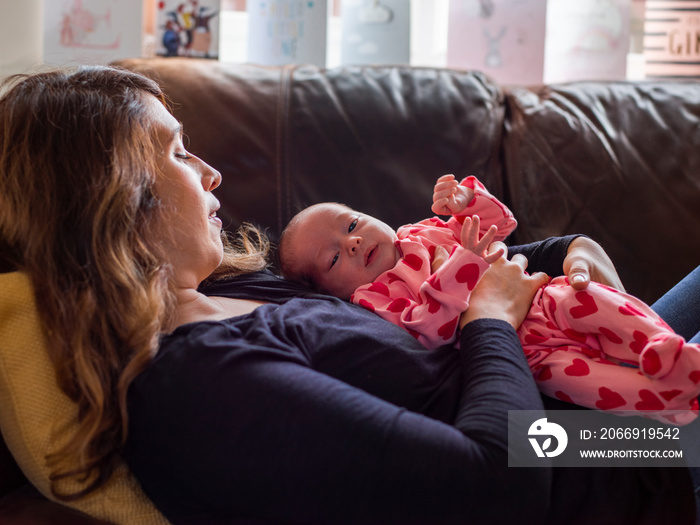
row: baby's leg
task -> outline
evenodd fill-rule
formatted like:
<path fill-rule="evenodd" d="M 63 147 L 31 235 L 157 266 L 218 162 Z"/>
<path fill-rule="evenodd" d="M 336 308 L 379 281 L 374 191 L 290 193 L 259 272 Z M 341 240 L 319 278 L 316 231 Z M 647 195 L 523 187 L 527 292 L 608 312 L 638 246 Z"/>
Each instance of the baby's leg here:
<path fill-rule="evenodd" d="M 575 291 L 567 283 L 565 278 L 557 278 L 540 293 L 529 319 L 538 319 L 540 327 L 548 329 L 547 342 L 538 342 L 532 333 L 533 328 L 530 323 L 529 333 L 520 336 L 524 343 L 536 343 L 541 349 L 548 347 L 551 354 L 540 361 L 538 377 L 558 376 L 555 382 L 561 386 L 554 391 L 566 394 L 566 382 L 577 383 L 575 391 L 578 398 L 588 389 L 589 398 L 584 404 L 598 408 L 613 407 L 618 410 L 678 410 L 679 423 L 686 423 L 695 417 L 687 409 L 697 409 L 696 399 L 700 391 L 700 345 L 692 345 L 676 334 L 643 302 L 633 297 L 593 282 L 585 291 Z M 634 365 L 637 369 L 613 365 L 620 362 Z M 584 374 L 583 362 L 588 366 L 589 372 Z M 567 350 L 553 352 L 554 348 Z"/>

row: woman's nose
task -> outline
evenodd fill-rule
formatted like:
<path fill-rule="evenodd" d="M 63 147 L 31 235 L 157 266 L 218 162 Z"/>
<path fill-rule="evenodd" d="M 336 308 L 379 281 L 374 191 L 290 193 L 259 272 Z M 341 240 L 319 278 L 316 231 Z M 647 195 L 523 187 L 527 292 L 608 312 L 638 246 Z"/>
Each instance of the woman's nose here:
<path fill-rule="evenodd" d="M 203 167 L 203 186 L 206 191 L 212 191 L 218 187 L 221 183 L 222 179 L 221 173 L 206 163 L 202 161 Z"/>

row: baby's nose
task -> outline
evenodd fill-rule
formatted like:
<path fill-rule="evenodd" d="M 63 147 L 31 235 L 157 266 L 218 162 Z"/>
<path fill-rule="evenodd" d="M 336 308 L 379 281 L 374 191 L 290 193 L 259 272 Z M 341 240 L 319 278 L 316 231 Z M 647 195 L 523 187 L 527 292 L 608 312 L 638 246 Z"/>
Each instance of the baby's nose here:
<path fill-rule="evenodd" d="M 353 236 L 348 239 L 347 247 L 350 254 L 354 255 L 358 252 L 360 244 L 361 244 L 362 240 L 362 238 L 358 236 Z"/>

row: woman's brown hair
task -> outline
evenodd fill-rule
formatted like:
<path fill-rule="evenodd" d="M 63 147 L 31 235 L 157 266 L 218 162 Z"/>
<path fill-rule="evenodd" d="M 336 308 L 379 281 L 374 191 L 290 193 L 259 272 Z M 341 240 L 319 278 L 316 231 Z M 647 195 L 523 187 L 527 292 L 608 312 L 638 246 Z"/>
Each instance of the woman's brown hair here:
<path fill-rule="evenodd" d="M 12 264 L 29 275 L 35 288 L 37 305 L 60 388 L 78 404 L 78 430 L 65 447 L 47 459 L 52 467 L 52 490 L 58 498 L 75 499 L 89 493 L 109 479 L 127 435 L 126 393 L 130 384 L 152 359 L 174 306 L 168 264 L 159 257 L 158 240 L 149 237 L 149 226 L 162 210 L 153 189 L 157 171 L 154 134 L 145 110 L 145 97 L 152 95 L 167 103 L 157 83 L 138 74 L 110 67 L 93 66 L 11 78 L 0 101 L 0 243 L 12 256 Z M 221 273 L 241 273 L 264 268 L 267 245 L 264 236 L 252 229 L 253 236 L 244 233 L 239 247 L 228 247 Z M 85 488 L 74 494 L 60 490 L 61 480 L 75 479 Z"/>

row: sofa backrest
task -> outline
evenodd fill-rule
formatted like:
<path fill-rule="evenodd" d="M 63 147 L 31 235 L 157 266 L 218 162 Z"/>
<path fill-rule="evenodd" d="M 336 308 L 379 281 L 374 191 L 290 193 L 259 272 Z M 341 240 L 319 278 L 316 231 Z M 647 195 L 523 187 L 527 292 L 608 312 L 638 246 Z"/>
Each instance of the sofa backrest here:
<path fill-rule="evenodd" d="M 349 67 L 326 70 L 307 65 L 266 67 L 177 58 L 122 61 L 118 63 L 156 78 L 175 103 L 175 112 L 190 137 L 190 150 L 221 171 L 224 183 L 217 193 L 223 204 L 222 213 L 232 229 L 244 220 L 266 227 L 273 241 L 296 210 L 323 200 L 339 201 L 379 217 L 395 227 L 429 216 L 433 182 L 440 174 L 453 173 L 459 177 L 474 174 L 514 211 L 520 225 L 509 241 L 520 244 L 559 234 L 585 233 L 600 242 L 613 259 L 628 290 L 650 303 L 700 262 L 700 83 L 693 82 L 591 82 L 533 88 L 505 89 L 478 72 L 430 68 L 388 67 Z"/>
<path fill-rule="evenodd" d="M 648 302 L 653 301 L 700 263 L 700 94 L 700 82 L 645 81 L 641 82 L 584 82 L 530 89 L 512 89 L 507 96 L 508 108 L 503 146 L 504 176 L 509 201 L 520 223 L 514 237 L 515 242 L 528 242 L 551 235 L 586 233 L 602 244 L 615 263 L 628 290 Z"/>

